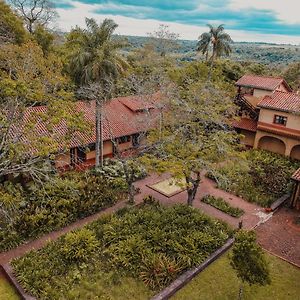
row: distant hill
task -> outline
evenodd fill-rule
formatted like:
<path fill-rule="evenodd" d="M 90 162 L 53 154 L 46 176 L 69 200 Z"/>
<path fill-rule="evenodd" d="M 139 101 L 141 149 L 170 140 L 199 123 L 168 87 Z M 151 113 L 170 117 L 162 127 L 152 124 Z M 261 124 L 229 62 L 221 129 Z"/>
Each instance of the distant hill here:
<path fill-rule="evenodd" d="M 285 65 L 294 62 L 300 61 L 300 46 L 263 43 L 237 42 L 232 45 L 233 51 L 230 58 L 237 61 L 252 61 L 265 64 L 271 64 L 275 65 L 279 64 L 283 64 Z M 196 59 L 196 45 L 197 41 L 185 40 L 178 40 L 179 48 L 172 52 L 178 55 L 178 59 L 182 60 L 191 61 Z M 141 47 L 150 41 L 148 37 L 132 36 L 121 36 L 128 40 L 130 47 L 126 48 L 125 51 L 130 51 L 133 49 L 141 48 Z"/>

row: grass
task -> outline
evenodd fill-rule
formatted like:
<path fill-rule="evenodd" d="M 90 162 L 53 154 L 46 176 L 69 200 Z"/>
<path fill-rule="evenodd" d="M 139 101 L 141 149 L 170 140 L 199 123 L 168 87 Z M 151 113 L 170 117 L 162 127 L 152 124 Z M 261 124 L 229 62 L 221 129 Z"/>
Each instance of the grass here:
<path fill-rule="evenodd" d="M 233 207 L 223 199 L 219 197 L 215 197 L 211 195 L 206 195 L 208 196 L 203 197 L 201 201 L 204 203 L 208 204 L 231 216 L 236 217 L 238 218 L 244 214 L 244 210 L 241 209 L 237 207 Z"/>
<path fill-rule="evenodd" d="M 192 281 L 175 295 L 171 300 L 182 300 L 186 299 L 193 300 L 226 300 L 237 299 L 240 282 L 234 272 L 229 263 L 228 254 L 225 254 L 200 274 Z M 300 286 L 299 284 L 300 270 L 286 262 L 274 256 L 266 254 L 267 258 L 270 263 L 271 279 L 272 281 L 271 285 L 265 287 L 244 285 L 244 290 L 243 299 L 246 300 L 300 300 Z"/>
<path fill-rule="evenodd" d="M 164 180 L 157 183 L 149 186 L 149 187 L 162 194 L 168 197 L 170 197 L 176 194 L 181 192 L 185 189 L 184 187 L 184 183 L 185 183 L 184 179 L 177 181 L 179 180 L 174 180 L 173 178 L 169 178 L 169 179 Z"/>
<path fill-rule="evenodd" d="M 21 299 L 19 297 L 13 288 L 1 274 L 0 275 L 0 299 L 7 300 L 17 300 Z"/>

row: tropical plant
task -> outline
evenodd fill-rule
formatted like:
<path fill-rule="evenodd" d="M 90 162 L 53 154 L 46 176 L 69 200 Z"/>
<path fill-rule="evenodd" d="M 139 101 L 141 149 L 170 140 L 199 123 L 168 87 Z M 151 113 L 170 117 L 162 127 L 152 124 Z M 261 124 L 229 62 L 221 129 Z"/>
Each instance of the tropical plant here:
<path fill-rule="evenodd" d="M 211 70 L 213 66 L 215 59 L 220 56 L 224 55 L 228 56 L 232 50 L 230 44 L 233 42 L 229 34 L 224 32 L 224 25 L 219 25 L 217 28 L 209 24 L 208 23 L 209 31 L 202 34 L 199 38 L 197 45 L 197 51 L 201 52 L 206 55 L 206 60 L 208 60 L 209 50 L 212 49 L 212 54 L 210 58 L 211 65 L 210 69 L 209 78 L 210 79 Z"/>
<path fill-rule="evenodd" d="M 103 104 L 111 99 L 114 86 L 119 74 L 123 72 L 127 65 L 124 59 L 119 55 L 118 51 L 125 44 L 113 38 L 113 34 L 118 25 L 112 20 L 106 19 L 98 25 L 95 20 L 86 18 L 86 23 L 87 29 L 76 28 L 69 34 L 68 41 L 69 47 L 72 51 L 70 58 L 69 71 L 76 84 L 82 87 L 80 94 L 91 100 L 95 100 L 96 110 L 95 116 L 96 138 L 96 167 L 100 165 L 103 166 L 103 124 L 102 120 L 103 116 Z"/>

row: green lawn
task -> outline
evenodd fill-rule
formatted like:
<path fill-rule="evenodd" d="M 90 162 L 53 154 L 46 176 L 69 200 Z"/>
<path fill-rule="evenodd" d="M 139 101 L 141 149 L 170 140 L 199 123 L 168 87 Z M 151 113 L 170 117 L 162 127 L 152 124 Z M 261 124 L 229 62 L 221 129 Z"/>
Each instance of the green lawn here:
<path fill-rule="evenodd" d="M 16 292 L 15 291 L 11 286 L 6 280 L 5 278 L 0 275 L 0 300 L 18 300 L 20 299 Z"/>
<path fill-rule="evenodd" d="M 237 278 L 229 263 L 228 254 L 226 254 L 201 273 L 185 287 L 176 294 L 172 299 L 176 300 L 226 300 L 237 299 L 240 282 Z M 267 287 L 251 286 L 245 285 L 243 299 L 260 300 L 289 300 L 300 300 L 300 270 L 284 261 L 276 257 L 267 254 L 267 257 L 270 262 L 272 283 Z"/>

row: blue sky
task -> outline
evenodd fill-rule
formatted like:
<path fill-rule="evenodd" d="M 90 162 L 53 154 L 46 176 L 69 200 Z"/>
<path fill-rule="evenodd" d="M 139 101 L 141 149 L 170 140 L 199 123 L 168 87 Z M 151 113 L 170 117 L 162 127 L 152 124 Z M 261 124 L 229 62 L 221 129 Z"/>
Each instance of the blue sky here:
<path fill-rule="evenodd" d="M 68 30 L 76 25 L 84 26 L 84 16 L 93 17 L 100 21 L 107 17 L 113 18 L 119 25 L 119 33 L 123 34 L 140 35 L 144 35 L 156 29 L 159 24 L 163 23 L 169 25 L 171 30 L 179 33 L 181 38 L 192 39 L 196 39 L 205 29 L 207 23 L 218 25 L 225 24 L 225 28 L 229 31 L 234 39 L 240 41 L 262 41 L 284 43 L 291 43 L 300 44 L 300 0 L 152 0 L 150 1 L 142 0 L 55 0 L 60 17 L 58 24 L 63 30 Z"/>

